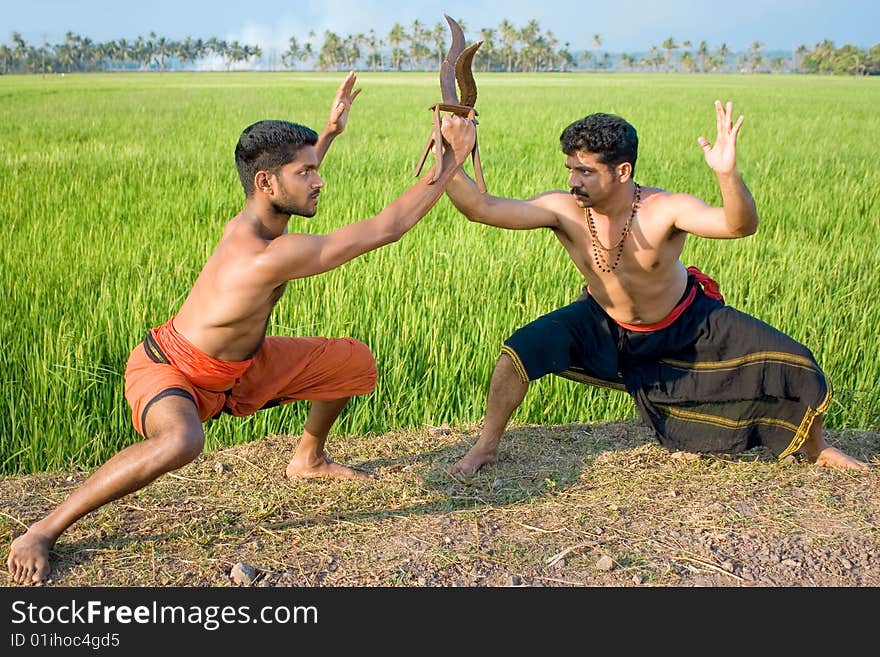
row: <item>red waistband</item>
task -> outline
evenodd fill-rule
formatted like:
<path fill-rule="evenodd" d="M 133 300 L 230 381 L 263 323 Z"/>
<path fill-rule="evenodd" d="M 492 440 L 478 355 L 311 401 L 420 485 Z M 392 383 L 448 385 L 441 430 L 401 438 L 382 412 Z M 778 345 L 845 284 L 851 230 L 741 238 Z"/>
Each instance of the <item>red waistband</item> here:
<path fill-rule="evenodd" d="M 697 285 L 693 285 L 685 297 L 673 308 L 669 314 L 660 321 L 650 324 L 633 325 L 614 320 L 617 325 L 625 329 L 636 332 L 648 332 L 660 330 L 666 328 L 675 322 L 681 315 L 693 302 L 696 296 Z M 725 302 L 719 290 L 717 282 L 694 266 L 687 267 L 687 272 L 702 288 L 705 295 L 710 298 Z"/>

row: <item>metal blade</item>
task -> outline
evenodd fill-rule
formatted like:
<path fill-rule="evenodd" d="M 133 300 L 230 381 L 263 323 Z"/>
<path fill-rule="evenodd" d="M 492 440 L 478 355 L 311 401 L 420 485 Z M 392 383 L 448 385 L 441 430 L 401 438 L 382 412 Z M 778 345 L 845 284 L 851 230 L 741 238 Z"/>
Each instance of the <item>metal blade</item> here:
<path fill-rule="evenodd" d="M 455 64 L 455 76 L 457 80 L 461 94 L 460 104 L 474 108 L 477 98 L 477 87 L 472 72 L 472 61 L 477 49 L 481 46 L 482 40 L 466 48 L 458 57 Z"/>
<path fill-rule="evenodd" d="M 462 30 L 458 23 L 448 15 L 445 16 L 452 34 L 452 39 L 450 47 L 446 56 L 441 65 L 440 72 L 440 78 L 441 96 L 444 103 L 451 104 L 459 104 L 456 86 L 456 64 L 459 57 L 465 49 L 464 35 Z"/>

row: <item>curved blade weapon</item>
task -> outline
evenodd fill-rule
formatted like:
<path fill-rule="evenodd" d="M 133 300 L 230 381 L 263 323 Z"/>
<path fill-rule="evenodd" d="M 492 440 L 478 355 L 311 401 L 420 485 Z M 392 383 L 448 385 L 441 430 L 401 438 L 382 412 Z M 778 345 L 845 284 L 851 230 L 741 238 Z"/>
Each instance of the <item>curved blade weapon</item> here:
<path fill-rule="evenodd" d="M 445 17 L 452 33 L 451 45 L 440 67 L 440 85 L 442 102 L 433 105 L 429 108 L 433 113 L 433 129 L 414 172 L 414 177 L 419 175 L 429 152 L 434 147 L 436 164 L 431 183 L 436 182 L 442 173 L 442 137 L 440 127 L 440 111 L 446 111 L 475 121 L 477 113 L 475 106 L 477 95 L 477 88 L 472 71 L 472 60 L 482 41 L 465 48 L 464 34 L 458 23 L 446 14 Z M 471 154 L 476 182 L 481 193 L 486 191 L 476 138 Z M 456 89 L 456 81 L 460 92 L 460 99 Z"/>

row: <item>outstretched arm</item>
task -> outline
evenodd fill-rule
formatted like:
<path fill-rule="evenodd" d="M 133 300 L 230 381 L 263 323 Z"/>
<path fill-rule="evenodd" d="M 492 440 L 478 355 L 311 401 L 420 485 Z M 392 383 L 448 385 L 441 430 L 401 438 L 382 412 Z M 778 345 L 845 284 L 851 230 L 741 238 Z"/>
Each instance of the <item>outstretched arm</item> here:
<path fill-rule="evenodd" d="M 734 124 L 732 120 L 732 102 L 728 101 L 725 107 L 717 99 L 715 103 L 717 134 L 714 146 L 703 136 L 698 137 L 698 143 L 704 152 L 706 163 L 715 172 L 722 198 L 722 208 L 711 207 L 701 200 L 684 194 L 672 196 L 670 200 L 674 205 L 675 227 L 680 230 L 704 237 L 717 238 L 735 238 L 751 235 L 757 230 L 758 218 L 755 202 L 750 192 L 742 180 L 736 166 L 736 140 L 744 119 L 741 115 Z"/>
<path fill-rule="evenodd" d="M 431 185 L 434 168 L 374 217 L 350 224 L 325 235 L 293 234 L 283 235 L 273 240 L 260 259 L 258 266 L 262 268 L 267 278 L 277 283 L 318 274 L 333 269 L 358 256 L 399 239 L 427 214 L 443 194 L 450 180 L 469 154 L 474 145 L 475 129 L 473 121 L 450 115 L 443 119 L 444 150 L 442 176 Z"/>
<path fill-rule="evenodd" d="M 555 208 L 559 208 L 564 199 L 569 201 L 569 195 L 562 191 L 548 192 L 526 200 L 512 199 L 481 193 L 472 179 L 460 167 L 447 188 L 447 194 L 457 209 L 471 221 L 508 229 L 529 229 L 543 227 L 556 227 L 560 224 Z"/>
<path fill-rule="evenodd" d="M 356 74 L 352 70 L 340 85 L 333 100 L 327 124 L 319 136 L 315 148 L 319 167 L 333 140 L 344 131 L 350 110 L 354 100 L 360 93 L 361 89 L 353 89 L 356 79 Z"/>

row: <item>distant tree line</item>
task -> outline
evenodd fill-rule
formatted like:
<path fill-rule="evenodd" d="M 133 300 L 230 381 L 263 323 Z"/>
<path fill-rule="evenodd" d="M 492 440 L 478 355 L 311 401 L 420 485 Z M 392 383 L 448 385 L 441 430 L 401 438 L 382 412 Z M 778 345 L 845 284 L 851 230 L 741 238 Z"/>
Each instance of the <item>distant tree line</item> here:
<path fill-rule="evenodd" d="M 377 35 L 375 31 L 343 36 L 327 30 L 320 38 L 312 31 L 305 40 L 291 36 L 285 51 L 264 53 L 262 47 L 214 38 L 173 40 L 151 32 L 145 37 L 98 42 L 69 31 L 61 44 L 29 44 L 18 31 L 12 33 L 10 43 L 0 45 L 0 73 L 56 73 L 98 71 L 224 69 L 376 70 L 438 70 L 449 46 L 449 29 L 443 21 L 429 27 L 416 20 L 407 27 L 395 22 L 386 36 Z M 588 70 L 601 71 L 674 72 L 808 73 L 846 75 L 880 75 L 880 42 L 867 49 L 848 44 L 838 47 L 827 39 L 810 47 L 802 44 L 789 53 L 765 53 L 764 45 L 755 40 L 744 52 L 733 52 L 725 42 L 711 49 L 705 40 L 698 42 L 669 38 L 641 53 L 613 53 L 602 50 L 602 35 L 596 34 L 576 51 L 569 42 L 560 43 L 551 30 L 542 30 L 535 19 L 518 28 L 505 18 L 496 28 L 481 28 L 470 40 L 483 42 L 474 59 L 474 70 L 517 72 Z M 466 23 L 457 21 L 467 33 Z"/>

